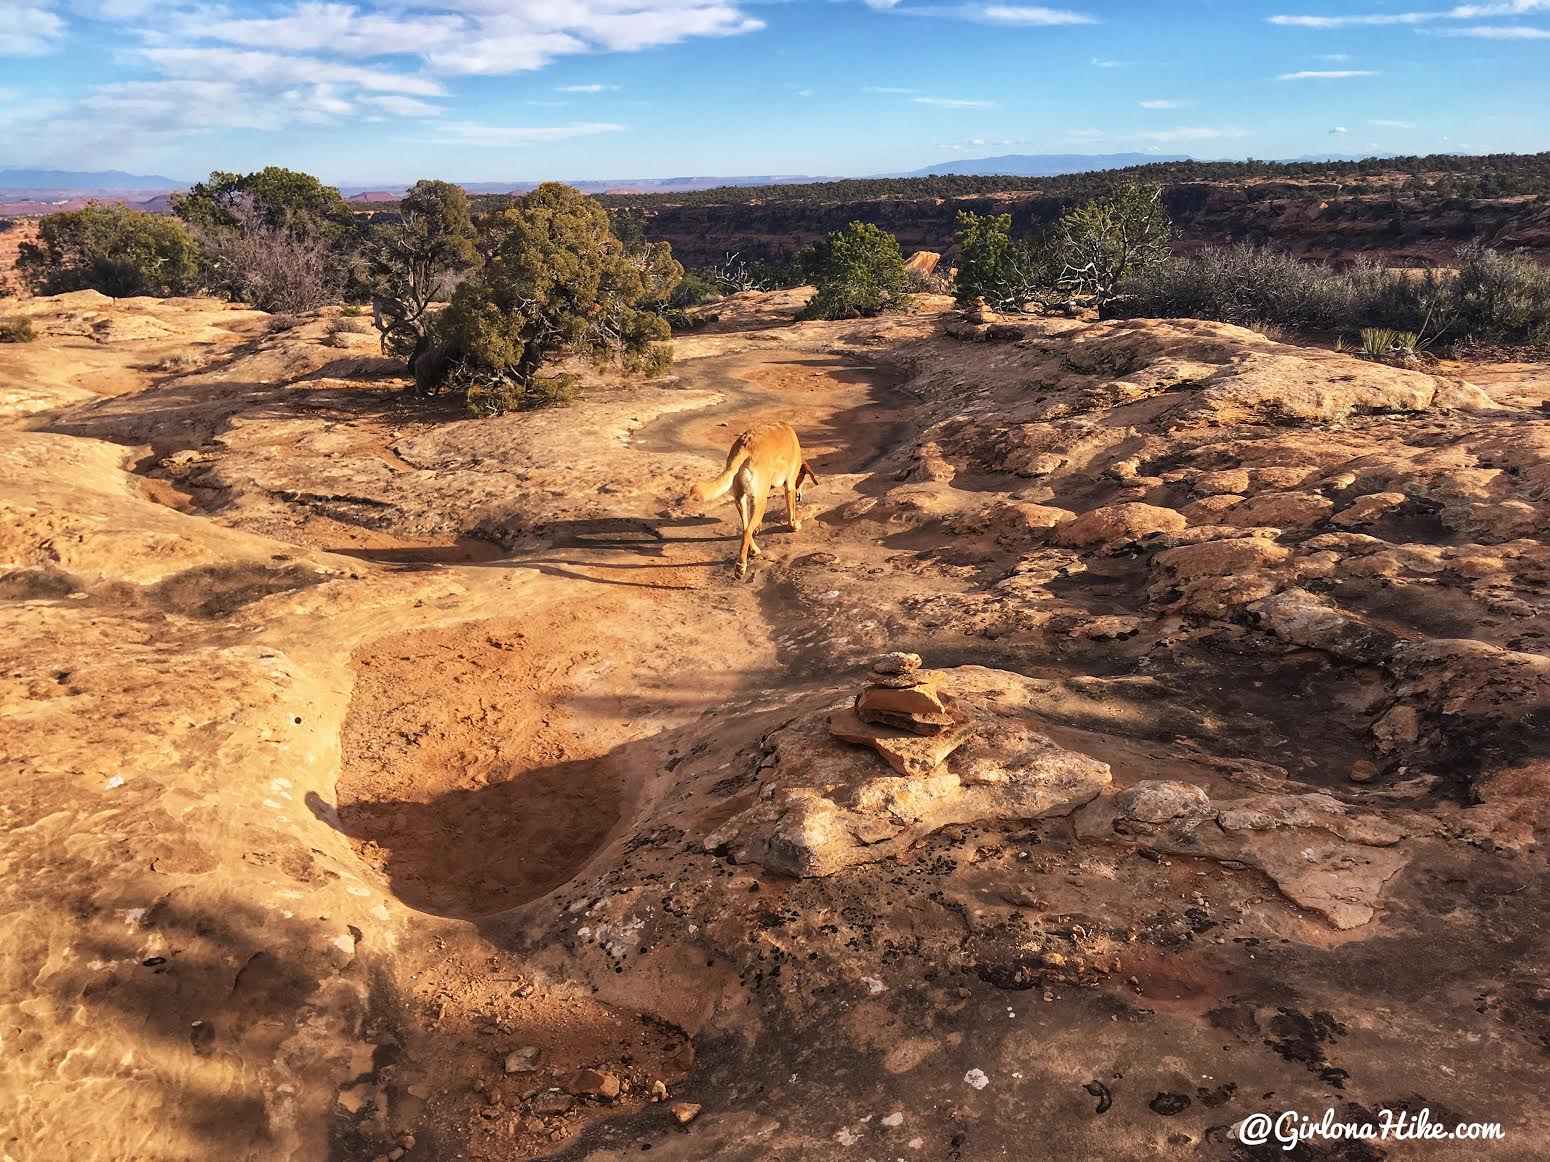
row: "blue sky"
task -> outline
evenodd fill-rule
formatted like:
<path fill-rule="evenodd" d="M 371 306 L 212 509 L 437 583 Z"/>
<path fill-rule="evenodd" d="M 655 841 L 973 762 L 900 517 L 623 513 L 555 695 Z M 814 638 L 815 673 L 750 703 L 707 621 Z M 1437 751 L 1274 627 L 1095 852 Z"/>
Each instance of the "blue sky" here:
<path fill-rule="evenodd" d="M 1143 151 L 1209 157 L 1546 150 L 1550 140 L 1550 0 L 1486 0 L 1467 4 L 1222 0 L 1075 0 L 1070 6 L 913 0 L 424 0 L 417 2 L 181 4 L 173 0 L 0 0 L 0 167 L 119 168 L 183 178 L 279 163 L 349 185 L 443 177 L 465 181 L 757 174 L 869 174 L 991 154 Z"/>

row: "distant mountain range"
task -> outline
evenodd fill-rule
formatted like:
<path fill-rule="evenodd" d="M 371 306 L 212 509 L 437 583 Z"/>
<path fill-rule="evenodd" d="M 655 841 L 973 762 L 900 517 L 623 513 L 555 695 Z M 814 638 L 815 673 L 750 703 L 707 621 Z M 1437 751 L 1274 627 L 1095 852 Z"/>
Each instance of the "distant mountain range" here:
<path fill-rule="evenodd" d="M 0 202 L 63 200 L 95 194 L 126 192 L 155 193 L 185 189 L 192 183 L 160 176 L 111 171 L 90 172 L 32 169 L 0 170 L 0 193 Z M 896 177 L 966 174 L 1005 176 L 1046 176 L 1120 168 L 1152 162 L 1189 160 L 1185 157 L 1132 153 L 1097 155 L 1072 154 L 1016 155 L 947 161 L 913 171 L 865 176 Z M 816 183 L 838 180 L 834 175 L 714 175 L 569 181 L 570 185 L 590 194 L 690 192 L 720 187 L 750 187 Z M 389 182 L 380 184 L 346 183 L 340 187 L 345 196 L 357 202 L 395 200 L 409 185 Z M 460 183 L 471 194 L 526 192 L 540 183 L 535 180 Z"/>
<path fill-rule="evenodd" d="M 125 203 L 156 212 L 167 212 L 169 193 L 187 188 L 191 183 L 156 175 L 134 174 L 116 170 L 91 172 L 36 169 L 0 169 L 0 214 L 33 215 L 73 208 L 91 199 Z M 940 162 L 915 170 L 866 176 L 885 178 L 901 178 L 937 176 L 1042 177 L 1093 172 L 1157 163 L 1193 161 L 1189 156 L 1142 153 L 1106 154 L 1018 154 Z M 836 181 L 834 176 L 784 175 L 740 175 L 591 180 L 572 181 L 568 183 L 587 193 L 686 193 L 722 187 L 760 187 Z M 341 186 L 346 197 L 360 205 L 397 200 L 408 184 L 386 183 L 374 185 L 355 183 Z M 462 182 L 463 188 L 475 194 L 525 192 L 539 185 L 538 181 Z M 1355 156 L 1328 154 L 1279 159 L 1294 162 L 1363 160 Z"/>
<path fill-rule="evenodd" d="M 878 175 L 882 177 L 920 177 L 942 175 L 1024 176 L 1035 177 L 1091 172 L 1165 162 L 1191 161 L 1187 156 L 1140 153 L 1094 154 L 1006 155 L 974 159 L 953 160 L 906 172 Z"/>
<path fill-rule="evenodd" d="M 0 169 L 0 190 L 38 192 L 111 191 L 167 191 L 187 188 L 192 183 L 154 175 L 139 175 L 116 170 L 91 172 L 32 169 Z"/>

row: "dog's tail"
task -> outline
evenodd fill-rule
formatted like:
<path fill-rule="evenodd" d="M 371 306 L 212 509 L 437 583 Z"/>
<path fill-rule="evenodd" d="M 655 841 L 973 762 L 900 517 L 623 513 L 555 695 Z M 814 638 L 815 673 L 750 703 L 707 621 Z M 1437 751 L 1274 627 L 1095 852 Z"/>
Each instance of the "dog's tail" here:
<path fill-rule="evenodd" d="M 730 452 L 724 472 L 713 480 L 694 484 L 692 494 L 699 500 L 709 500 L 721 497 L 730 490 L 739 470 L 751 457 L 746 447 L 739 444 Z"/>
<path fill-rule="evenodd" d="M 802 486 L 804 477 L 816 485 L 818 479 L 809 465 L 804 459 L 801 463 L 794 486 L 799 490 Z"/>

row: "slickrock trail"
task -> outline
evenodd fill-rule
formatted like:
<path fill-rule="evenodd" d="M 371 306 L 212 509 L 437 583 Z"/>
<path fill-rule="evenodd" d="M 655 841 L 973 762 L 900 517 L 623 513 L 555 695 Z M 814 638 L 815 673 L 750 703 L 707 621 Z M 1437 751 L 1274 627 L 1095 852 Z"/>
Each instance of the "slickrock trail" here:
<path fill-rule="evenodd" d="M 207 300 L 108 300 L 89 293 L 23 301 L 42 338 L 0 353 L 0 751 L 7 789 L 0 801 L 0 1159 L 32 1160 L 671 1158 L 1412 1158 L 1416 1146 L 1247 1147 L 1228 1133 L 1248 1113 L 1431 1109 L 1434 1120 L 1502 1123 L 1500 1143 L 1427 1143 L 1426 1158 L 1535 1158 L 1550 1152 L 1545 843 L 1550 763 L 1550 447 L 1535 367 L 1394 369 L 1212 323 L 1019 319 L 968 328 L 938 299 L 898 319 L 793 325 L 799 294 L 740 296 L 716 325 L 679 340 L 672 378 L 644 383 L 596 375 L 573 407 L 476 422 L 410 399 L 361 321 L 329 313 L 290 329 Z M 795 536 L 773 503 L 750 582 L 733 581 L 733 510 L 684 500 L 744 426 L 791 421 L 817 474 Z M 899 735 L 874 748 L 841 740 L 862 688 L 915 692 L 920 713 L 868 723 Z M 863 711 L 913 704 L 875 691 Z"/>

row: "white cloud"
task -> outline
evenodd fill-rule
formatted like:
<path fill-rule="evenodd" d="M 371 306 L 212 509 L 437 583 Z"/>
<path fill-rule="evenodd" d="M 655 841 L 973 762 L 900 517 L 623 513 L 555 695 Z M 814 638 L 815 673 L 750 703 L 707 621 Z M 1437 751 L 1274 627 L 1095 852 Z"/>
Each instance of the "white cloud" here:
<path fill-rule="evenodd" d="M 558 86 L 556 91 L 566 93 L 589 94 L 618 91 L 619 86 L 611 84 L 590 83 L 588 84 L 573 84 Z"/>
<path fill-rule="evenodd" d="M 1337 15 L 1274 15 L 1266 18 L 1267 22 L 1275 26 L 1321 30 L 1366 27 L 1432 25 L 1440 21 L 1525 16 L 1550 12 L 1550 0 L 1495 0 L 1489 3 L 1459 5 L 1447 10 Z M 1550 39 L 1550 30 L 1524 26 L 1479 26 L 1474 28 L 1455 30 L 1435 30 L 1438 35 L 1453 37 L 1472 37 L 1484 39 Z M 1420 32 L 1435 31 L 1428 28 L 1417 28 Z"/>
<path fill-rule="evenodd" d="M 203 47 L 185 48 L 149 48 L 140 50 L 139 55 L 168 77 L 179 79 L 202 79 L 247 83 L 265 87 L 314 84 L 322 80 L 334 85 L 348 85 L 371 91 L 392 92 L 431 97 L 445 95 L 441 82 L 427 76 L 389 72 L 368 67 L 321 61 L 317 58 L 251 50 Z"/>
<path fill-rule="evenodd" d="M 641 50 L 694 38 L 740 35 L 764 27 L 745 10 L 754 0 L 332 0 L 277 0 L 253 15 L 251 7 L 200 0 L 0 0 L 0 53 L 46 52 L 67 30 L 54 5 L 65 4 L 80 18 L 115 25 L 122 61 L 140 66 L 141 77 L 88 88 L 86 96 L 50 110 L 46 120 L 29 119 L 28 149 L 57 156 L 105 151 L 121 156 L 218 128 L 274 131 L 354 117 L 440 117 L 448 78 L 477 74 L 505 75 L 544 67 L 559 57 Z M 609 130 L 583 126 L 478 130 L 493 141 L 538 142 Z M 562 85 L 571 93 L 611 91 L 617 86 Z"/>
<path fill-rule="evenodd" d="M 484 148 L 514 148 L 541 143 L 622 131 L 624 126 L 612 123 L 580 122 L 563 126 L 543 127 L 514 127 L 494 126 L 471 122 L 449 122 L 438 133 L 439 139 Z"/>
<path fill-rule="evenodd" d="M 1516 26 L 1477 26 L 1455 29 L 1438 30 L 1437 35 L 1447 37 L 1504 40 L 1535 40 L 1550 39 L 1550 29 L 1521 25 Z"/>
<path fill-rule="evenodd" d="M 1348 128 L 1341 126 L 1337 126 L 1328 131 L 1333 135 L 1343 135 L 1349 132 Z"/>
<path fill-rule="evenodd" d="M 392 116 L 408 118 L 422 118 L 439 116 L 443 110 L 439 107 L 417 98 L 393 94 L 364 96 L 360 98 L 360 105 Z"/>
<path fill-rule="evenodd" d="M 1550 0 L 1502 0 L 1502 2 L 1458 6 L 1450 11 L 1449 16 L 1459 19 L 1473 19 L 1485 17 L 1516 16 L 1550 12 Z"/>
<path fill-rule="evenodd" d="M 1417 128 L 1417 124 L 1409 121 L 1388 119 L 1374 119 L 1369 121 L 1369 124 L 1377 127 L 1408 130 Z"/>
<path fill-rule="evenodd" d="M 454 12 L 408 17 L 375 12 L 365 13 L 348 4 L 303 2 L 282 15 L 259 18 L 213 19 L 208 11 L 178 13 L 171 28 L 175 35 L 191 40 L 212 40 L 244 47 L 287 52 L 325 52 L 331 55 L 362 57 L 425 52 L 455 42 L 472 28 L 468 21 Z"/>
<path fill-rule="evenodd" d="M 913 98 L 913 103 L 949 109 L 987 109 L 996 107 L 997 103 L 991 100 L 985 100 L 921 96 Z"/>
<path fill-rule="evenodd" d="M 65 34 L 66 26 L 62 18 L 42 4 L 8 3 L 0 7 L 0 55 L 42 55 L 54 49 Z"/>
<path fill-rule="evenodd" d="M 1279 26 L 1318 29 L 1330 29 L 1359 26 L 1412 25 L 1426 23 L 1442 18 L 1444 14 L 1437 12 L 1406 12 L 1332 16 L 1298 15 L 1275 15 L 1265 18 L 1268 23 Z"/>
<path fill-rule="evenodd" d="M 1031 27 L 1049 27 L 1096 24 L 1100 22 L 1095 17 L 1069 10 L 1038 6 L 998 4 L 985 6 L 978 11 L 978 18 L 992 23 Z"/>
<path fill-rule="evenodd" d="M 1285 81 L 1311 79 L 1341 79 L 1377 76 L 1377 72 L 1370 70 L 1304 70 L 1280 74 L 1277 79 Z"/>
<path fill-rule="evenodd" d="M 1098 58 L 1092 58 L 1090 62 L 1092 66 L 1105 69 L 1112 69 L 1129 67 L 1134 63 L 1129 61 L 1121 60 Z"/>
<path fill-rule="evenodd" d="M 1179 108 L 1181 103 L 1175 100 L 1167 99 L 1151 99 L 1147 100 L 1142 100 L 1138 103 L 1141 108 L 1152 110 L 1167 110 Z"/>

